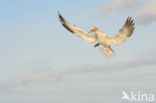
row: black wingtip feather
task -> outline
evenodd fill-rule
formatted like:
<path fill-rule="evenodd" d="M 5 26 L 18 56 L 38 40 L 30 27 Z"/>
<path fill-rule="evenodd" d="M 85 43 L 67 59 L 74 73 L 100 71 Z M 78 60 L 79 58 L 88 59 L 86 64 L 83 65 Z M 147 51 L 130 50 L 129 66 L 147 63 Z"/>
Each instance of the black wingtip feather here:
<path fill-rule="evenodd" d="M 129 28 L 130 32 L 129 35 L 126 36 L 130 37 L 131 36 L 135 28 L 134 26 L 135 24 L 133 19 L 131 18 L 133 17 L 128 16 L 128 17 L 123 27 L 124 28 Z"/>
<path fill-rule="evenodd" d="M 62 17 L 60 13 L 58 11 L 59 20 L 60 20 L 62 25 L 69 31 L 73 33 L 75 32 L 69 27 L 68 26 L 66 23 L 66 20 Z"/>

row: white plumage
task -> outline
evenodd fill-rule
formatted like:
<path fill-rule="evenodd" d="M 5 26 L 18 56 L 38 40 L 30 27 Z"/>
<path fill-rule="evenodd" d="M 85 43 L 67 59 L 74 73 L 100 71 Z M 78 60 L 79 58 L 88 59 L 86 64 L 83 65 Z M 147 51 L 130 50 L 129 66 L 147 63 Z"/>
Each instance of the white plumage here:
<path fill-rule="evenodd" d="M 132 18 L 130 17 L 128 17 L 125 23 L 122 28 L 123 29 L 120 29 L 118 33 L 114 35 L 108 35 L 99 31 L 100 30 L 96 27 L 91 27 L 89 32 L 86 32 L 75 26 L 66 21 L 60 14 L 59 12 L 59 18 L 63 26 L 69 31 L 89 43 L 93 43 L 93 42 L 97 41 L 99 42 L 95 44 L 94 47 L 101 45 L 103 45 L 103 49 L 102 47 L 101 50 L 105 55 L 109 57 L 110 56 L 114 54 L 114 49 L 113 51 L 110 45 L 112 44 L 112 43 L 116 45 L 118 45 L 126 41 L 128 37 L 130 37 L 132 34 L 135 28 L 134 25 L 136 23 L 134 23 Z M 94 33 L 91 33 L 92 32 Z"/>

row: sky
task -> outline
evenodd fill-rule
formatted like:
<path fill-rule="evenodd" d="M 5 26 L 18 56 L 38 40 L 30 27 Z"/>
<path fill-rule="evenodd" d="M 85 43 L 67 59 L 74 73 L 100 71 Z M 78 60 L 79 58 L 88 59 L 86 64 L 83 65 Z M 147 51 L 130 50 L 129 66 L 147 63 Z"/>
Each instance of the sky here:
<path fill-rule="evenodd" d="M 126 91 L 127 93 L 131 93 L 131 91 L 156 95 L 156 48 L 155 46 L 156 42 L 155 37 L 156 39 L 156 6 L 156 0 L 76 0 L 78 1 L 70 0 L 0 0 L 0 80 L 0 101 L 3 103 L 68 103 L 102 103 L 106 102 L 111 103 L 117 102 L 115 103 L 127 102 L 121 100 L 122 95 L 122 91 Z M 94 44 L 89 44 L 67 31 L 60 23 L 58 16 L 58 10 L 66 20 L 87 32 L 91 26 L 96 26 L 101 31 L 110 34 L 116 34 L 123 25 L 128 16 L 132 17 L 135 22 L 135 30 L 133 34 L 126 42 L 121 45 L 117 46 L 112 45 L 112 47 L 115 51 L 115 55 L 109 59 L 104 56 L 100 51 L 100 47 L 94 48 Z"/>

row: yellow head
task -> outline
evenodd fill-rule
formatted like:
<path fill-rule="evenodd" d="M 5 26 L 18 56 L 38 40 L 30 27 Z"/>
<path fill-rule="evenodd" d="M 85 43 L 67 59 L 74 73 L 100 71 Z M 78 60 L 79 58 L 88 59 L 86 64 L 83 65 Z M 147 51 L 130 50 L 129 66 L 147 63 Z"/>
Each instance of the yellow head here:
<path fill-rule="evenodd" d="M 88 33 L 95 32 L 98 30 L 97 28 L 93 26 L 94 27 L 91 27 Z"/>

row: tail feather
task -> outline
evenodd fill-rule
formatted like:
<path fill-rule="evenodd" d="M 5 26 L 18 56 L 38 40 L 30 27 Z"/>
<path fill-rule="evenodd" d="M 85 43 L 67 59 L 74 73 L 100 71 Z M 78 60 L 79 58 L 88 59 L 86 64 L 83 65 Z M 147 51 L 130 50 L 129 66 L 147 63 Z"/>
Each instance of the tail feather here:
<path fill-rule="evenodd" d="M 115 53 L 113 49 L 109 46 L 101 48 L 102 53 L 106 56 L 108 57 L 113 56 L 114 52 Z"/>

